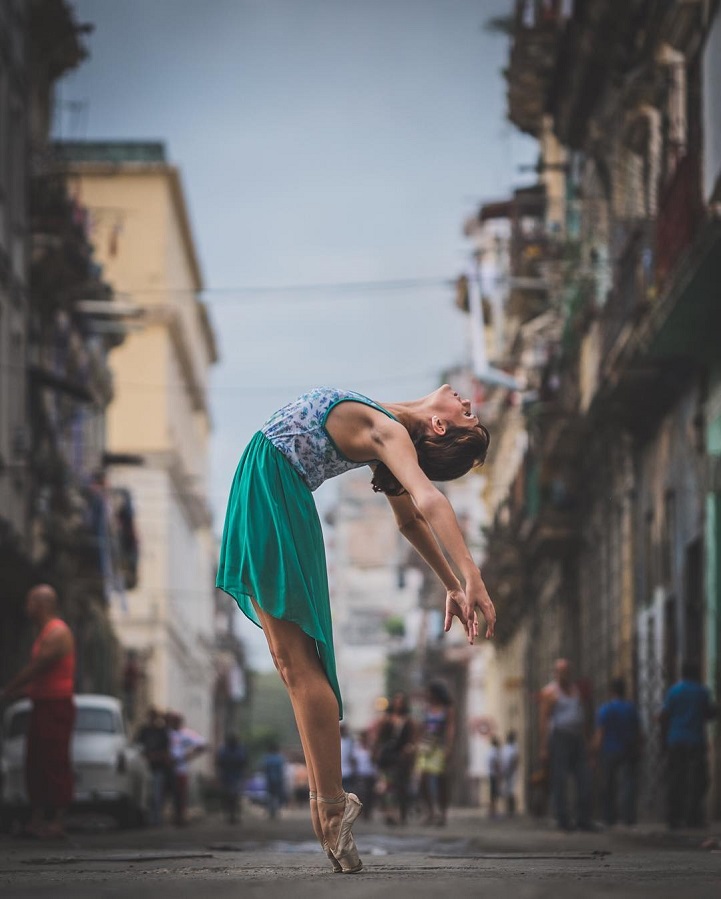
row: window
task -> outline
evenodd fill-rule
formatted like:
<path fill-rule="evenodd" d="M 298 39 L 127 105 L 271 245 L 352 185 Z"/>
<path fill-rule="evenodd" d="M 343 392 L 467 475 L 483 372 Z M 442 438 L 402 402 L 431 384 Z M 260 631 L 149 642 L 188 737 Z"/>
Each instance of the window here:
<path fill-rule="evenodd" d="M 17 712 L 11 719 L 7 734 L 7 739 L 25 735 L 27 730 L 28 723 L 30 715 L 30 709 Z"/>
<path fill-rule="evenodd" d="M 122 733 L 122 726 L 119 718 L 113 710 L 102 708 L 84 707 L 77 709 L 76 721 L 74 729 L 76 733 L 106 733 L 111 734 Z"/>
<path fill-rule="evenodd" d="M 81 707 L 76 709 L 76 718 L 74 728 L 75 733 L 92 733 L 123 734 L 123 728 L 121 720 L 117 713 L 111 709 L 87 707 Z M 30 708 L 17 712 L 11 719 L 7 735 L 7 739 L 26 735 L 30 716 Z"/>

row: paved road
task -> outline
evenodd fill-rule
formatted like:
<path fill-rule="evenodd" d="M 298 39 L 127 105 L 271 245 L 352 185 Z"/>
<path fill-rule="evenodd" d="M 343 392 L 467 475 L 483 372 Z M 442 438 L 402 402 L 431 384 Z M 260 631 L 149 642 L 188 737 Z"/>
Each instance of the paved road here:
<path fill-rule="evenodd" d="M 374 822 L 360 822 L 356 831 L 366 870 L 355 876 L 333 875 L 325 858 L 315 844 L 304 812 L 288 812 L 281 821 L 269 822 L 253 809 L 239 826 L 231 827 L 212 815 L 181 830 L 170 828 L 123 832 L 80 821 L 66 843 L 31 843 L 7 837 L 0 839 L 0 897 L 127 897 L 131 899 L 221 899 L 243 897 L 314 899 L 351 899 L 447 897 L 451 899 L 539 899 L 543 897 L 647 897 L 701 899 L 721 896 L 721 852 L 700 849 L 704 837 L 721 838 L 720 826 L 705 832 L 667 834 L 662 828 L 643 828 L 634 833 L 562 834 L 529 821 L 490 822 L 467 810 L 454 813 L 446 829 L 390 828 Z"/>

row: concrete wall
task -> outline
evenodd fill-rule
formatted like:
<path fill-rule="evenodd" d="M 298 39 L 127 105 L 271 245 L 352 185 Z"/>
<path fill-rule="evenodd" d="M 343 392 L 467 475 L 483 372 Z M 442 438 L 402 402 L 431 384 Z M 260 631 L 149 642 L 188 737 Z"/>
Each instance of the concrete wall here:
<path fill-rule="evenodd" d="M 29 109 L 23 85 L 26 78 L 26 39 L 23 10 L 6 6 L 0 13 L 0 25 L 7 38 L 8 54 L 0 59 L 0 260 L 7 275 L 0 282 L 0 515 L 20 538 L 27 537 L 27 476 L 24 471 L 24 455 L 23 442 L 28 436 L 26 400 L 26 357 L 28 298 L 26 294 L 26 257 L 28 225 L 26 204 L 27 166 L 28 157 L 27 138 Z"/>
<path fill-rule="evenodd" d="M 135 503 L 140 550 L 139 586 L 127 594 L 125 606 L 113 609 L 113 620 L 123 646 L 138 650 L 146 662 L 148 702 L 183 713 L 189 725 L 209 737 L 212 731 L 214 578 L 216 557 L 206 499 L 210 423 L 205 392 L 212 353 L 197 302 L 199 281 L 176 172 L 168 166 L 136 166 L 129 164 L 111 171 L 93 165 L 78 168 L 73 183 L 92 213 L 94 241 L 107 278 L 120 301 L 139 305 L 146 311 L 139 330 L 130 332 L 111 357 L 116 393 L 108 413 L 108 447 L 111 452 L 140 454 L 145 465 L 111 470 L 112 484 L 130 488 Z"/>

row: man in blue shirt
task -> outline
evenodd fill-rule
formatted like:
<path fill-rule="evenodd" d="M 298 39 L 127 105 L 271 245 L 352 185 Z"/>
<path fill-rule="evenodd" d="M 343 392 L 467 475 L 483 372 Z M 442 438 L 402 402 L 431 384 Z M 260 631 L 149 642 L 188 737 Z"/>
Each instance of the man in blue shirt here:
<path fill-rule="evenodd" d="M 247 760 L 247 754 L 245 748 L 234 734 L 229 734 L 217 753 L 216 760 L 216 767 L 221 788 L 223 805 L 227 816 L 228 823 L 233 824 L 237 823 L 242 810 L 242 789 Z"/>
<path fill-rule="evenodd" d="M 268 744 L 268 751 L 263 760 L 263 765 L 266 781 L 266 786 L 268 797 L 268 811 L 270 819 L 275 819 L 281 807 L 286 802 L 286 792 L 285 759 L 280 751 L 277 741 L 271 739 Z"/>
<path fill-rule="evenodd" d="M 668 755 L 668 822 L 670 829 L 682 826 L 699 827 L 704 825 L 703 802 L 708 783 L 707 746 L 705 724 L 717 714 L 708 688 L 700 683 L 700 669 L 697 663 L 685 662 L 682 667 L 681 679 L 667 691 L 661 715 L 662 732 Z"/>
<path fill-rule="evenodd" d="M 640 746 L 640 729 L 638 712 L 634 703 L 626 699 L 626 686 L 623 678 L 615 678 L 611 683 L 611 699 L 600 707 L 597 718 L 597 729 L 594 741 L 594 749 L 600 753 L 603 794 L 604 819 L 607 826 L 613 826 L 617 820 L 617 798 L 620 784 L 620 808 L 622 822 L 630 826 L 636 823 L 637 766 Z"/>

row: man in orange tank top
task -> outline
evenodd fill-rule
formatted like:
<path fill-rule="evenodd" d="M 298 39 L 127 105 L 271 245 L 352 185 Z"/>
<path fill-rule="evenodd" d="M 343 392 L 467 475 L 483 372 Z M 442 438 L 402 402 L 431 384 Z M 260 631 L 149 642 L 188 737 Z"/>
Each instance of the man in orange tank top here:
<path fill-rule="evenodd" d="M 70 742 L 75 716 L 73 697 L 75 666 L 75 647 L 73 635 L 68 626 L 57 616 L 57 594 L 51 586 L 42 584 L 30 589 L 26 601 L 26 612 L 38 631 L 32 648 L 30 662 L 13 678 L 0 695 L 6 699 L 25 691 L 32 701 L 32 710 L 27 733 L 25 774 L 27 791 L 32 811 L 28 834 L 44 837 L 63 836 L 63 814 L 73 799 L 73 781 L 70 757 Z"/>

